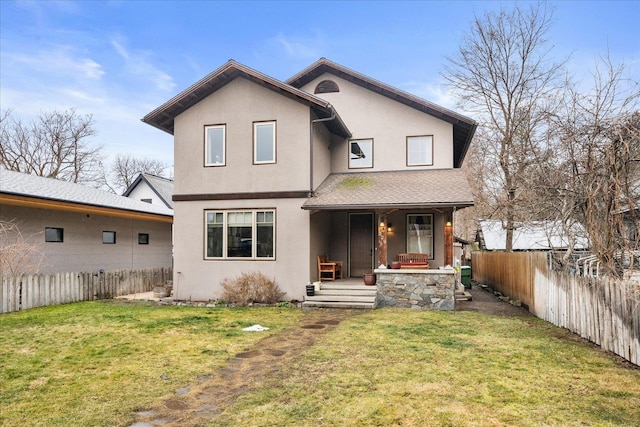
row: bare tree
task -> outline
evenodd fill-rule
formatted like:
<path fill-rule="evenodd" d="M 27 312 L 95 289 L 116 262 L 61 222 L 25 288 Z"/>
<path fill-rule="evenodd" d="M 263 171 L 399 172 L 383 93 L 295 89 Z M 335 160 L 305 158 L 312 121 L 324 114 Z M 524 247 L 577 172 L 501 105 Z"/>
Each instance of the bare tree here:
<path fill-rule="evenodd" d="M 117 154 L 111 170 L 112 176 L 112 188 L 114 192 L 120 194 L 128 188 L 134 181 L 140 173 L 146 173 L 158 176 L 164 176 L 164 175 L 169 166 L 158 160 L 146 158 L 138 158 L 131 155 L 125 155 Z"/>
<path fill-rule="evenodd" d="M 625 65 L 614 65 L 607 56 L 595 66 L 592 90 L 583 94 L 571 81 L 566 84 L 560 110 L 552 117 L 554 134 L 557 139 L 556 157 L 559 163 L 555 182 L 549 182 L 547 194 L 550 206 L 556 206 L 559 217 L 583 224 L 587 231 L 592 251 L 611 274 L 618 274 L 629 251 L 639 249 L 637 238 L 640 226 L 638 216 L 640 196 L 637 185 L 640 174 L 640 111 L 640 85 L 625 78 Z"/>
<path fill-rule="evenodd" d="M 545 114 L 557 88 L 562 64 L 554 63 L 548 60 L 550 50 L 547 46 L 546 34 L 551 23 L 552 14 L 542 2 L 525 10 L 516 5 L 511 11 L 503 10 L 475 18 L 456 55 L 448 58 L 448 64 L 443 75 L 457 96 L 461 108 L 476 115 L 482 129 L 482 138 L 476 138 L 476 143 L 485 145 L 480 150 L 488 162 L 483 165 L 496 173 L 484 176 L 485 190 L 488 195 L 487 202 L 492 205 L 492 215 L 505 220 L 507 251 L 512 250 L 514 223 L 530 213 L 529 208 L 520 195 L 524 190 L 532 169 L 539 166 L 539 158 L 548 155 L 544 130 L 547 123 Z"/>
<path fill-rule="evenodd" d="M 44 257 L 43 247 L 35 243 L 31 243 L 24 238 L 15 220 L 8 221 L 0 220 L 0 276 L 4 275 L 15 276 L 22 274 L 34 274 L 38 272 L 43 263 Z"/>
<path fill-rule="evenodd" d="M 42 113 L 31 123 L 24 123 L 8 110 L 0 114 L 0 164 L 10 170 L 79 183 L 97 186 L 102 184 L 104 174 L 102 164 L 101 147 L 91 145 L 87 140 L 95 134 L 92 115 L 79 116 L 74 110 L 46 112 Z"/>

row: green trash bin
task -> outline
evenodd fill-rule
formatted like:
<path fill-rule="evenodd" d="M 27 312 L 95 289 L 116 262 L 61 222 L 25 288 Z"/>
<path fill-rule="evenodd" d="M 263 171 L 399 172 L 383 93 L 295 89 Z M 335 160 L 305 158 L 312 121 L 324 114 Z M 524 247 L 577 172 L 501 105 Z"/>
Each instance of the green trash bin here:
<path fill-rule="evenodd" d="M 465 288 L 470 289 L 471 287 L 471 279 L 472 271 L 470 266 L 461 266 L 461 281 Z"/>

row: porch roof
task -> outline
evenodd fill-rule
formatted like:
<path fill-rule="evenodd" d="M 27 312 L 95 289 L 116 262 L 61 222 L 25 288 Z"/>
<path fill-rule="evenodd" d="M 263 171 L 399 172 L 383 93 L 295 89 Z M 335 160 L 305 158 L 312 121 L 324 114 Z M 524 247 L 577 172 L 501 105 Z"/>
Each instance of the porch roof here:
<path fill-rule="evenodd" d="M 441 169 L 437 170 L 403 171 L 393 171 L 358 173 L 338 173 L 329 175 L 313 194 L 303 205 L 302 209 L 313 210 L 360 209 L 403 208 L 457 207 L 467 207 L 473 205 L 473 197 L 464 172 L 460 169 Z"/>

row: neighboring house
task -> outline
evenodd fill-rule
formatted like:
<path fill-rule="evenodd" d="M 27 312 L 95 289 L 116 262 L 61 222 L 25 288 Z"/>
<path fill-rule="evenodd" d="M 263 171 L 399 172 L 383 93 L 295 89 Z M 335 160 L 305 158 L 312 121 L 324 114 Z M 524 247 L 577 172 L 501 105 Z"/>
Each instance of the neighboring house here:
<path fill-rule="evenodd" d="M 38 261 L 40 273 L 67 272 L 89 272 L 106 270 L 172 267 L 171 230 L 174 212 L 167 207 L 154 205 L 81 185 L 68 182 L 0 169 L 0 220 L 15 223 L 26 242 L 34 247 L 43 256 Z"/>
<path fill-rule="evenodd" d="M 564 231 L 561 223 L 557 221 L 533 221 L 524 223 L 517 223 L 513 235 L 513 243 L 512 247 L 514 251 L 532 251 L 567 250 L 571 245 L 573 251 L 584 251 L 589 249 L 589 242 L 584 228 L 576 224 L 572 227 L 573 241 Z M 481 250 L 496 251 L 506 251 L 506 229 L 501 221 L 493 220 L 480 221 L 477 240 Z"/>
<path fill-rule="evenodd" d="M 123 196 L 151 204 L 164 206 L 173 210 L 173 203 L 172 199 L 173 191 L 173 180 L 168 178 L 158 176 L 146 173 L 140 173 L 139 175 L 123 194 Z"/>
<path fill-rule="evenodd" d="M 174 296 L 178 299 L 206 300 L 221 296 L 221 281 L 248 271 L 259 271 L 274 279 L 290 299 L 302 299 L 306 282 L 317 280 L 317 255 L 343 261 L 345 277 L 359 277 L 378 266 L 391 264 L 396 253 L 417 252 L 429 254 L 431 269 L 453 263 L 452 212 L 474 204 L 465 176 L 460 168 L 477 126 L 473 120 L 322 58 L 284 83 L 231 60 L 144 117 L 143 121 L 174 136 L 174 235 Z"/>

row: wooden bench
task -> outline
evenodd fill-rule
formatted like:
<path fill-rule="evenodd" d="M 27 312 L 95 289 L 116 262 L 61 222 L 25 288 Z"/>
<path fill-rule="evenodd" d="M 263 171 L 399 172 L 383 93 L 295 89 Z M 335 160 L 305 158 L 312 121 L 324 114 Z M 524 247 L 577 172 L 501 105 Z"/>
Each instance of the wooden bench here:
<path fill-rule="evenodd" d="M 395 261 L 400 262 L 400 269 L 429 269 L 429 254 L 417 253 L 402 253 L 395 256 Z"/>

